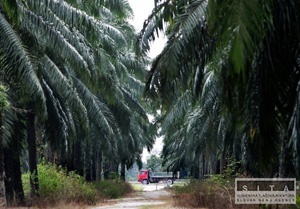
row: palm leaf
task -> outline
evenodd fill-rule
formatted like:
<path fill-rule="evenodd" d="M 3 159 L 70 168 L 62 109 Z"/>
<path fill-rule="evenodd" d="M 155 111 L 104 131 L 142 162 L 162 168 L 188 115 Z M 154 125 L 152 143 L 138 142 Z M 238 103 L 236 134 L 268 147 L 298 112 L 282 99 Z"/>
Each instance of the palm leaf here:
<path fill-rule="evenodd" d="M 47 98 L 47 108 L 48 114 L 47 123 L 45 123 L 46 136 L 47 136 L 51 146 L 53 150 L 60 150 L 61 146 L 63 148 L 66 141 L 69 134 L 70 134 L 74 136 L 76 132 L 75 124 L 73 115 L 69 114 L 70 110 L 67 105 L 56 97 L 54 92 L 45 80 L 43 80 L 44 90 L 46 94 Z"/>
<path fill-rule="evenodd" d="M 81 81 L 75 78 L 73 78 L 74 80 L 74 84 L 76 88 L 78 93 L 82 99 L 83 102 L 86 107 L 88 115 L 92 123 L 98 124 L 98 127 L 102 129 L 105 134 L 106 132 L 109 137 L 110 138 L 116 135 L 116 133 L 114 132 L 112 124 L 113 124 L 113 117 L 109 109 L 106 104 L 105 104 L 101 101 L 88 89 L 85 86 Z"/>
<path fill-rule="evenodd" d="M 90 74 L 90 70 L 87 63 L 84 58 L 70 42 L 56 29 L 43 20 L 41 17 L 36 15 L 24 7 L 21 7 L 24 13 L 24 18 L 28 19 L 23 23 L 23 27 L 27 32 L 31 33 L 34 38 L 35 36 L 37 40 L 40 41 L 42 46 L 45 45 L 45 48 L 49 48 L 54 49 L 58 51 L 61 57 L 70 62 L 77 71 L 83 75 L 82 70 L 86 70 L 88 74 Z M 46 36 L 48 40 L 41 40 L 41 38 L 45 38 Z M 73 35 L 72 33 L 68 35 Z"/>
<path fill-rule="evenodd" d="M 259 42 L 265 37 L 265 28 L 272 28 L 272 20 L 270 11 L 269 9 L 271 4 L 257 0 L 253 1 L 229 1 L 218 3 L 210 1 L 209 4 L 209 22 L 210 27 L 220 33 L 222 46 L 230 46 L 230 59 L 233 63 L 235 72 L 239 74 L 245 75 L 244 72 L 246 64 L 253 55 Z"/>
<path fill-rule="evenodd" d="M 74 111 L 80 115 L 82 127 L 88 127 L 89 121 L 86 108 L 81 100 L 80 96 L 78 94 L 75 89 L 72 85 L 72 83 L 67 77 L 63 75 L 61 71 L 50 58 L 45 55 L 41 60 L 40 63 L 42 70 L 43 68 L 42 74 L 55 91 L 58 96 L 59 94 L 61 99 L 62 97 Z"/>
<path fill-rule="evenodd" d="M 180 122 L 190 108 L 192 107 L 191 98 L 192 95 L 191 95 L 190 91 L 187 91 L 183 93 L 181 97 L 178 98 L 176 102 L 172 105 L 172 109 L 169 110 L 163 120 L 162 128 L 162 132 L 166 132 L 173 124 L 177 124 L 179 120 Z"/>
<path fill-rule="evenodd" d="M 45 107 L 45 100 L 42 88 L 39 82 L 38 78 L 36 74 L 36 66 L 33 64 L 32 57 L 28 51 L 27 47 L 23 44 L 18 34 L 14 30 L 1 13 L 0 14 L 0 45 L 2 49 L 6 56 L 8 62 L 11 67 L 11 70 L 15 73 L 9 73 L 17 83 L 18 80 L 23 86 L 22 90 L 31 97 L 34 96 L 43 104 L 41 107 Z"/>

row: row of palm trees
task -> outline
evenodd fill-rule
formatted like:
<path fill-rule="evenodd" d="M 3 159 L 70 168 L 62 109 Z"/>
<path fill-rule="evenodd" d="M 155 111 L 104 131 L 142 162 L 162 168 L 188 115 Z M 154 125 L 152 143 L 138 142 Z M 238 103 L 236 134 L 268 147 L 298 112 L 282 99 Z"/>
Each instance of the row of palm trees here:
<path fill-rule="evenodd" d="M 164 31 L 168 39 L 163 51 L 153 61 L 146 85 L 146 95 L 149 100 L 155 101 L 158 107 L 162 107 L 162 113 L 156 122 L 162 125 L 161 133 L 164 137 L 164 146 L 162 154 L 170 169 L 174 171 L 185 168 L 189 168 L 195 177 L 200 178 L 207 174 L 214 174 L 222 171 L 230 161 L 238 162 L 245 175 L 260 177 L 300 177 L 300 148 L 299 121 L 300 46 L 300 2 L 296 0 L 245 1 L 235 0 L 216 1 L 204 0 L 155 0 L 156 7 L 145 22 L 144 27 L 139 36 L 139 45 L 143 52 L 147 52 L 151 43 L 155 38 L 157 31 Z"/>
<path fill-rule="evenodd" d="M 0 64 L 1 98 L 0 167 L 0 184 L 1 198 L 5 197 L 4 179 L 6 187 L 6 195 L 9 204 L 14 198 L 23 200 L 23 191 L 21 181 L 21 168 L 28 168 L 32 175 L 31 182 L 31 191 L 33 196 L 38 196 L 38 177 L 37 163 L 42 159 L 62 165 L 83 175 L 88 180 L 98 180 L 108 175 L 109 171 L 116 171 L 121 164 L 121 175 L 125 177 L 125 166 L 130 167 L 135 162 L 141 163 L 141 156 L 143 147 L 151 148 L 155 131 L 154 126 L 149 123 L 146 110 L 151 108 L 146 101 L 141 100 L 144 86 L 143 81 L 146 74 L 147 58 L 142 58 L 134 47 L 135 39 L 135 30 L 127 21 L 133 13 L 127 1 L 113 0 L 76 1 L 72 0 L 59 1 L 53 0 L 1 0 L 0 5 Z"/>

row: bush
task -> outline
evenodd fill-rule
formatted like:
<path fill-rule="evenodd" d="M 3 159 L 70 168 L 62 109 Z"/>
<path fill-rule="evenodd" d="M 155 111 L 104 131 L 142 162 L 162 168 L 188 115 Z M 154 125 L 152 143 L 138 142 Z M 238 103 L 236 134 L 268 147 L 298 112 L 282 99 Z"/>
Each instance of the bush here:
<path fill-rule="evenodd" d="M 32 204 L 48 204 L 52 205 L 61 202 L 75 202 L 89 204 L 93 204 L 97 202 L 98 193 L 94 185 L 90 183 L 85 182 L 83 178 L 77 174 L 73 172 L 68 172 L 64 169 L 48 163 L 42 163 L 38 165 L 39 192 L 39 199 L 33 200 L 30 196 L 30 174 L 28 173 L 23 174 L 22 177 L 23 186 L 26 199 Z"/>
<path fill-rule="evenodd" d="M 99 192 L 106 198 L 110 198 L 108 199 L 114 198 L 118 198 L 127 194 L 133 191 L 133 189 L 130 184 L 123 181 L 115 180 L 107 180 L 103 181 L 100 181 L 96 183 L 96 187 Z"/>
<path fill-rule="evenodd" d="M 175 185 L 175 194 L 173 197 L 174 203 L 177 207 L 188 208 L 199 208 L 220 209 L 218 208 L 227 209 L 246 209 L 269 208 L 277 208 L 277 206 L 278 205 L 260 205 L 262 206 L 254 205 L 238 205 L 234 204 L 234 182 L 232 179 L 228 179 L 222 175 L 215 175 L 210 178 L 204 181 L 196 180 L 191 180 L 190 184 L 180 187 Z M 294 209 L 299 208 L 300 202 L 299 189 L 297 193 L 296 205 L 282 205 L 278 206 L 278 208 L 283 209 Z"/>
<path fill-rule="evenodd" d="M 29 206 L 33 205 L 36 206 L 53 206 L 57 206 L 57 204 L 65 203 L 69 204 L 70 203 L 87 204 L 89 205 L 94 204 L 102 198 L 118 198 L 127 194 L 133 191 L 133 189 L 130 184 L 123 181 L 116 180 L 111 180 L 101 181 L 94 183 L 89 183 L 84 180 L 84 178 L 74 172 L 67 172 L 66 169 L 57 166 L 53 164 L 43 162 L 38 165 L 39 193 L 39 197 L 35 199 L 30 197 L 30 173 L 28 172 L 22 175 L 22 180 L 25 197 Z"/>
<path fill-rule="evenodd" d="M 226 186 L 221 186 L 219 182 L 215 183 L 211 181 L 204 181 L 192 180 L 188 185 L 181 187 L 175 187 L 175 194 L 174 198 L 175 204 L 181 207 L 197 207 L 220 208 L 231 208 L 232 202 L 231 194 L 229 190 Z"/>

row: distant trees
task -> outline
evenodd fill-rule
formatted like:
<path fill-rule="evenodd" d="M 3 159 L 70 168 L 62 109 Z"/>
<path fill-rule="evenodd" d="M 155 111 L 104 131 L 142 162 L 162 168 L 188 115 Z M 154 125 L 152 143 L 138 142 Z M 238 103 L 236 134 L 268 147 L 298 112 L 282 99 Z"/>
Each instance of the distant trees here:
<path fill-rule="evenodd" d="M 146 95 L 149 100 L 154 100 L 158 108 L 162 106 L 162 117 L 157 121 L 163 125 L 161 134 L 165 136 L 164 140 L 163 157 L 170 162 L 169 166 L 174 170 L 188 166 L 195 177 L 201 178 L 205 174 L 210 174 L 222 171 L 230 159 L 240 161 L 245 174 L 258 177 L 288 176 L 299 177 L 300 165 L 299 108 L 300 54 L 299 56 L 300 36 L 299 1 L 292 0 L 284 1 L 248 1 L 164 0 L 155 0 L 156 7 L 146 21 L 139 37 L 139 45 L 145 53 L 149 48 L 149 43 L 154 40 L 156 31 L 164 30 L 168 40 L 163 50 L 152 63 L 146 86 Z"/>
<path fill-rule="evenodd" d="M 146 169 L 150 169 L 155 172 L 164 171 L 164 168 L 162 166 L 162 158 L 161 158 L 156 155 L 151 155 L 147 160 L 146 165 Z"/>
<path fill-rule="evenodd" d="M 115 1 L 95 1 L 81 2 L 69 0 L 64 1 L 44 0 L 2 0 L 0 4 L 0 80 L 7 88 L 7 98 L 10 104 L 9 108 L 2 112 L 2 119 L 1 146 L 4 145 L 4 161 L 9 160 L 10 164 L 5 164 L 5 170 L 16 169 L 14 173 L 21 173 L 20 159 L 28 157 L 29 169 L 32 175 L 32 195 L 38 196 L 37 164 L 41 158 L 65 166 L 70 170 L 74 170 L 84 176 L 88 181 L 102 178 L 106 172 L 117 170 L 120 163 L 123 168 L 132 166 L 134 162 L 141 162 L 140 157 L 144 146 L 151 148 L 155 131 L 152 125 L 148 122 L 146 102 L 141 100 L 144 85 L 142 81 L 146 74 L 146 66 L 147 58 L 143 59 L 137 57 L 133 46 L 135 34 L 133 28 L 127 21 L 132 12 L 128 2 L 119 0 Z M 22 188 L 18 186 L 21 181 L 20 176 L 7 172 L 6 176 L 7 194 L 8 200 L 15 198 L 22 198 Z M 0 175 L 0 184 L 4 180 Z M 15 197 L 16 193 L 21 196 Z"/>

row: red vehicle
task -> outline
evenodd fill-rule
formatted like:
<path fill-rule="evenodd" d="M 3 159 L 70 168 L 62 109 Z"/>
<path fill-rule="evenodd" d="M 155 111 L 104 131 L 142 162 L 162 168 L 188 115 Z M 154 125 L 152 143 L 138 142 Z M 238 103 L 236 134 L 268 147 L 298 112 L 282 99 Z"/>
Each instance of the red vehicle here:
<path fill-rule="evenodd" d="M 160 181 L 166 181 L 168 185 L 169 185 L 173 184 L 174 180 L 179 177 L 172 174 L 174 173 L 166 172 L 153 172 L 150 170 L 142 169 L 144 170 L 139 171 L 138 176 L 138 181 L 144 184 L 154 183 L 158 183 Z"/>

